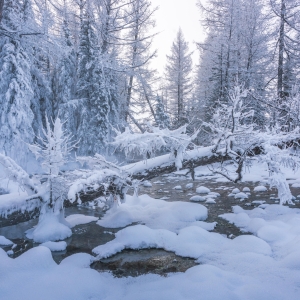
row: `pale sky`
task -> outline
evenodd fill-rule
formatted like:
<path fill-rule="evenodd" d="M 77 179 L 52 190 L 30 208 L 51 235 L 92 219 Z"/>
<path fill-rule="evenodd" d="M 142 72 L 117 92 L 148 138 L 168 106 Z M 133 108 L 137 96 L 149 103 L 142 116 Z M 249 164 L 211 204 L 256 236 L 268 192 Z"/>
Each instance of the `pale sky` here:
<path fill-rule="evenodd" d="M 159 6 L 159 10 L 155 13 L 156 25 L 156 31 L 161 33 L 154 38 L 154 48 L 158 50 L 158 57 L 153 61 L 153 65 L 160 73 L 162 75 L 166 61 L 166 54 L 170 54 L 170 50 L 179 28 L 181 27 L 185 38 L 189 43 L 190 50 L 194 51 L 193 60 L 194 64 L 199 62 L 199 56 L 193 41 L 203 41 L 204 35 L 204 31 L 199 21 L 200 19 L 200 13 L 198 8 L 196 5 L 197 0 L 151 0 L 153 7 Z"/>

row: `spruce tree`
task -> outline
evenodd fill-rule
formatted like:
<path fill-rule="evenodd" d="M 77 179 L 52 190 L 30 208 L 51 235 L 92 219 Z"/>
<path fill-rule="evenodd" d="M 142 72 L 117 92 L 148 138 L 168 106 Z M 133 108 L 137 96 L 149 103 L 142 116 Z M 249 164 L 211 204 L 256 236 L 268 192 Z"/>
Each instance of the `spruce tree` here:
<path fill-rule="evenodd" d="M 29 57 L 22 45 L 17 35 L 12 35 L 8 37 L 1 36 L 0 43 L 0 105 L 1 109 L 0 114 L 0 149 L 24 167 L 26 163 L 28 148 L 26 144 L 32 142 L 34 135 L 32 127 L 33 115 L 32 111 L 30 107 L 33 96 L 31 85 L 30 62 Z M 18 30 L 21 23 L 20 3 L 16 0 L 7 0 L 4 4 L 1 25 L 12 31 Z"/>

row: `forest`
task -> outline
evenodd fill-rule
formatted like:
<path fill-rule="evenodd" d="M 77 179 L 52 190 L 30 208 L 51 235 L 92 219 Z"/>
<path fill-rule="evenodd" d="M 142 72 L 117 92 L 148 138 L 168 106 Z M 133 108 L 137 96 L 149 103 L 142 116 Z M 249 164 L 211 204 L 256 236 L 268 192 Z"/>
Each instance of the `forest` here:
<path fill-rule="evenodd" d="M 155 42 L 161 33 L 157 18 L 160 7 L 150 0 L 0 0 L 0 298 L 9 300 L 20 299 L 100 299 L 174 299 L 178 300 L 193 299 L 299 299 L 300 285 L 300 53 L 300 2 L 296 0 L 192 0 L 202 31 L 193 30 L 194 41 L 187 40 L 178 18 L 178 27 L 162 66 L 157 67 L 159 48 Z"/>

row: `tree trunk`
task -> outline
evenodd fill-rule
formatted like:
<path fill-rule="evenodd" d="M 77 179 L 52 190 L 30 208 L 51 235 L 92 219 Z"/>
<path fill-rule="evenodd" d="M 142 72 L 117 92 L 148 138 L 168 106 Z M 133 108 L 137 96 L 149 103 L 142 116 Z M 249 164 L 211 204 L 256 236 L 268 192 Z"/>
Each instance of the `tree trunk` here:
<path fill-rule="evenodd" d="M 284 96 L 283 87 L 283 65 L 284 45 L 284 29 L 285 17 L 286 9 L 285 0 L 281 0 L 281 4 L 280 21 L 279 43 L 279 48 L 278 67 L 278 79 L 277 90 L 280 103 Z"/>

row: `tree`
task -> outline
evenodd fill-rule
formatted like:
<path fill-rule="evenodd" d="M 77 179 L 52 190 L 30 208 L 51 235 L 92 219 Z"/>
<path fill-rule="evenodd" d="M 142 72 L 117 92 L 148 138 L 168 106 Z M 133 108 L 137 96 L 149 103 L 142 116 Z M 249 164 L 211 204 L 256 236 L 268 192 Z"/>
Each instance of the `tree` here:
<path fill-rule="evenodd" d="M 156 124 L 160 129 L 169 128 L 170 124 L 169 117 L 165 111 L 163 102 L 159 95 L 157 95 L 156 99 L 156 103 L 155 108 L 156 106 L 155 117 L 155 122 Z"/>
<path fill-rule="evenodd" d="M 58 116 L 52 125 L 53 131 L 46 115 L 46 130 L 42 129 L 43 134 L 45 138 L 38 137 L 39 143 L 29 145 L 29 149 L 34 153 L 37 159 L 42 158 L 42 166 L 46 171 L 45 177 L 47 181 L 46 187 L 43 187 L 44 191 L 43 198 L 44 204 L 42 207 L 38 225 L 29 235 L 36 242 L 41 242 L 57 240 L 61 240 L 73 235 L 67 223 L 64 219 L 64 214 L 63 203 L 67 193 L 67 185 L 64 179 L 60 174 L 60 168 L 68 161 L 68 157 L 71 151 L 76 145 L 76 143 L 71 143 L 71 135 L 66 135 L 62 128 L 62 124 Z M 48 227 L 51 223 L 52 230 L 49 231 Z"/>
<path fill-rule="evenodd" d="M 1 122 L 0 131 L 0 149 L 23 166 L 26 164 L 28 149 L 26 143 L 32 142 L 34 137 L 34 133 L 32 128 L 33 114 L 30 107 L 33 96 L 33 91 L 31 86 L 30 61 L 29 57 L 17 36 L 7 37 L 1 36 L 0 45 L 0 100 L 1 112 L 0 118 Z M 20 6 L 18 0 L 9 0 L 4 3 L 1 25 L 8 30 L 14 31 L 18 30 L 21 20 Z"/>
<path fill-rule="evenodd" d="M 188 44 L 185 40 L 181 29 L 178 30 L 177 36 L 171 48 L 171 55 L 167 57 L 166 75 L 166 79 L 168 83 L 168 87 L 170 92 L 170 100 L 173 107 L 172 113 L 174 114 L 176 119 L 175 126 L 182 125 L 185 121 L 185 106 L 188 100 L 192 90 L 191 74 L 192 68 L 192 61 L 191 54 L 189 51 Z"/>

